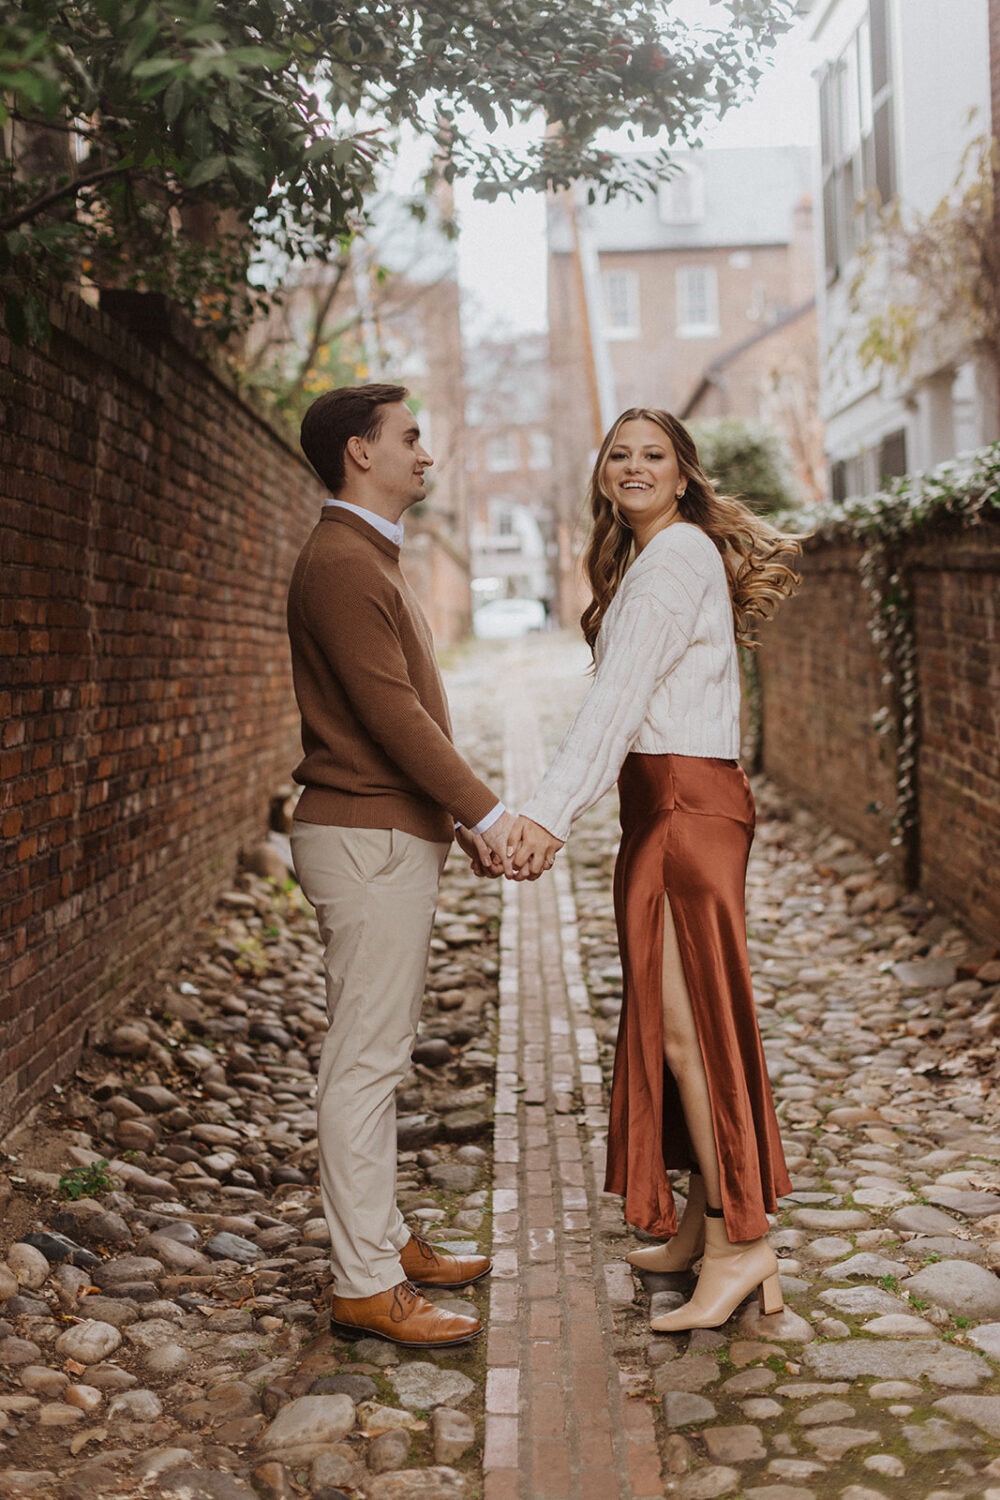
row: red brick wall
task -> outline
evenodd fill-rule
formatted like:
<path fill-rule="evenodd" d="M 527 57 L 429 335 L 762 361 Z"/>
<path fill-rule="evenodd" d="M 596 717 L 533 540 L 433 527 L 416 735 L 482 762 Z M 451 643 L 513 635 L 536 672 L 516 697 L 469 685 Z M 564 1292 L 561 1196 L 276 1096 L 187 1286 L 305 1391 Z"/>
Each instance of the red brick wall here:
<path fill-rule="evenodd" d="M 157 299 L 120 299 L 117 320 L 79 304 L 66 305 L 47 350 L 22 350 L 0 338 L 3 397 L 0 634 L 0 1128 L 9 1124 L 71 1067 L 87 1026 L 109 1012 L 176 952 L 189 926 L 232 875 L 240 847 L 264 835 L 271 791 L 286 780 L 300 751 L 284 629 L 284 591 L 295 556 L 314 519 L 320 487 L 288 444 L 238 394 L 221 366 L 214 370 Z"/>
<path fill-rule="evenodd" d="M 921 743 L 918 761 L 920 821 L 920 884 L 925 893 L 983 937 L 995 940 L 1000 928 L 1000 885 L 993 876 L 1000 824 L 1000 519 L 961 530 L 937 529 L 906 549 L 903 562 L 912 589 L 921 709 Z M 809 542 L 803 565 L 804 587 L 763 632 L 764 770 L 793 794 L 875 854 L 890 849 L 890 818 L 894 803 L 894 740 L 873 730 L 872 716 L 884 702 L 881 664 L 870 641 L 867 607 L 857 574 L 859 549 L 846 540 Z"/>
<path fill-rule="evenodd" d="M 922 712 L 919 776 L 921 807 L 922 888 L 945 908 L 961 912 L 973 930 L 1000 943 L 1000 883 L 996 874 L 1000 825 L 1000 519 L 943 541 L 929 540 L 912 551 L 912 573 Z"/>

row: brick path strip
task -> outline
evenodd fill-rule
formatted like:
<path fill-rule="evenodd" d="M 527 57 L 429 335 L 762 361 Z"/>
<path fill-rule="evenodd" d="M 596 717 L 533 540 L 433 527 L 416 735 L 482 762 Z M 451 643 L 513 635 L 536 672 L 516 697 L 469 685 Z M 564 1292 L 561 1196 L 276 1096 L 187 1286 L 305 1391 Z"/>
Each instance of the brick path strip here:
<path fill-rule="evenodd" d="M 622 1261 L 605 1262 L 597 1230 L 607 1203 L 602 1190 L 607 1123 L 597 1045 L 580 963 L 576 910 L 566 861 L 558 858 L 553 872 L 535 883 L 505 883 L 501 934 L 500 1017 L 495 1106 L 494 1263 L 489 1310 L 483 1500 L 646 1500 L 663 1494 L 651 1405 L 625 1394 L 614 1354 L 613 1306 L 633 1301 L 632 1275 Z M 536 783 L 544 767 L 541 738 L 533 722 L 520 714 L 507 724 L 506 785 L 523 790 Z"/>

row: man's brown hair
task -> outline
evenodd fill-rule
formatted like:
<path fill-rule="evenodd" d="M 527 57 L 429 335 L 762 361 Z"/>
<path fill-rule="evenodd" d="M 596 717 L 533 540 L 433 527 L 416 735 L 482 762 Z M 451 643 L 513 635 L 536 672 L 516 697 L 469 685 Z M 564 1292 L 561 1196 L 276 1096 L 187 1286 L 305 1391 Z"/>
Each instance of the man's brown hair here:
<path fill-rule="evenodd" d="M 354 435 L 369 440 L 377 437 L 384 419 L 384 407 L 404 401 L 409 392 L 403 385 L 369 384 L 329 391 L 318 397 L 307 410 L 302 422 L 300 439 L 303 452 L 332 495 L 336 496 L 345 479 L 345 451 L 348 440 Z"/>

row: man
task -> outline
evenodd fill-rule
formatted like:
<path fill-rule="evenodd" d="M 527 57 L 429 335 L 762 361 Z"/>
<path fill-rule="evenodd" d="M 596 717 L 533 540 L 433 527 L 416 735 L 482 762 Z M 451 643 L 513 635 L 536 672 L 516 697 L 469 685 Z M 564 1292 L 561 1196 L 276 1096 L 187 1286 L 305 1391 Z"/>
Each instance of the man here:
<path fill-rule="evenodd" d="M 310 406 L 302 423 L 301 447 L 332 495 L 297 562 L 289 589 L 288 620 L 295 690 L 302 718 L 303 759 L 293 775 L 303 786 L 291 840 L 296 873 L 317 915 L 323 943 L 330 1028 L 321 1053 L 317 1099 L 321 1190 L 330 1233 L 333 1276 L 332 1325 L 337 1332 L 375 1334 L 412 1347 L 437 1347 L 467 1342 L 481 1331 L 479 1320 L 439 1309 L 412 1284 L 452 1289 L 475 1282 L 492 1268 L 485 1255 L 459 1257 L 436 1250 L 408 1231 L 396 1204 L 395 1089 L 408 1070 L 417 1027 L 440 874 L 454 833 L 480 873 L 512 873 L 505 840 L 513 820 L 496 796 L 472 771 L 452 744 L 447 704 L 428 625 L 399 567 L 402 514 L 425 496 L 425 471 L 431 464 L 402 386 L 370 385 L 327 392 Z"/>

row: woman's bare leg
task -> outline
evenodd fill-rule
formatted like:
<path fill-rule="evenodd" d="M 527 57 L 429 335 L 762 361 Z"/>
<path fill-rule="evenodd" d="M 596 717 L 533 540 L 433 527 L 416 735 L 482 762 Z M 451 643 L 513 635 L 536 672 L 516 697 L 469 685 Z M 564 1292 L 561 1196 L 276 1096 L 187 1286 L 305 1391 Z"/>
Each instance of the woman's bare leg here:
<path fill-rule="evenodd" d="M 709 1207 L 721 1209 L 721 1185 L 708 1084 L 669 898 L 665 898 L 664 908 L 662 997 L 663 1001 L 663 1049 L 666 1062 L 676 1082 L 689 1135 L 704 1183 Z"/>

